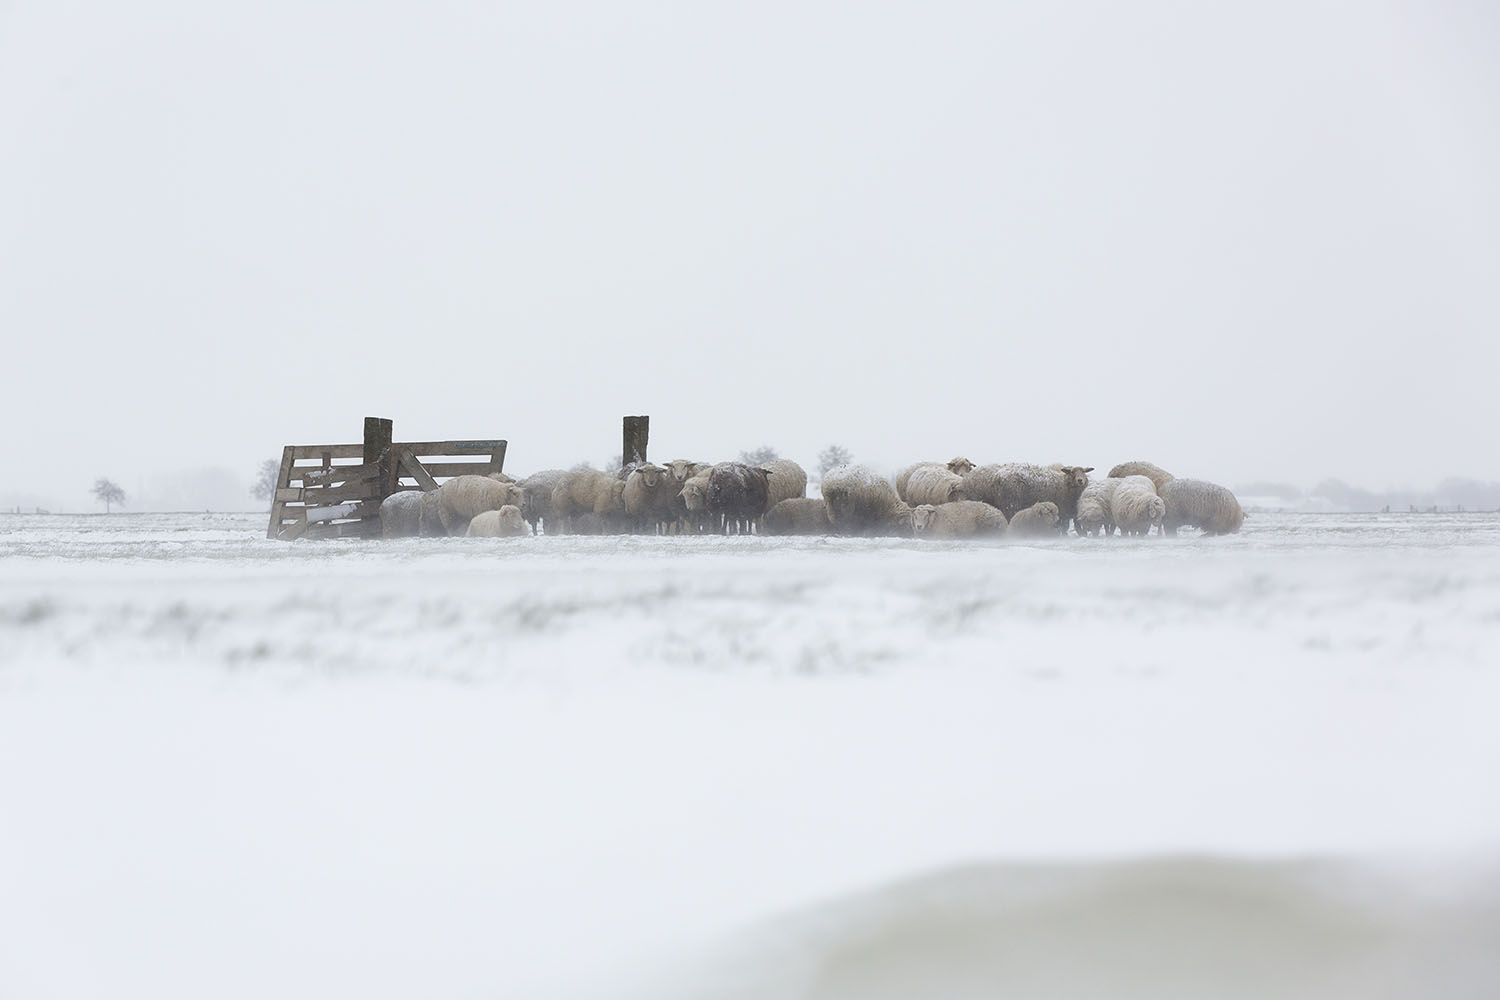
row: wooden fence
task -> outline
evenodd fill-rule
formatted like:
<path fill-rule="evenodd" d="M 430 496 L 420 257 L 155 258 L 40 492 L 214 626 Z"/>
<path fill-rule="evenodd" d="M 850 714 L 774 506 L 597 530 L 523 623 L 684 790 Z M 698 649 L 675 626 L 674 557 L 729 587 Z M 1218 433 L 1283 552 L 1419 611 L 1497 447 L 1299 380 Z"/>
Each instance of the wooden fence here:
<path fill-rule="evenodd" d="M 379 506 L 386 497 L 403 490 L 434 490 L 441 480 L 460 475 L 502 472 L 507 442 L 495 439 L 424 442 L 393 442 L 391 419 L 368 417 L 364 424 L 364 440 L 362 444 L 288 445 L 283 450 L 267 533 L 270 539 L 376 537 L 380 535 Z"/>

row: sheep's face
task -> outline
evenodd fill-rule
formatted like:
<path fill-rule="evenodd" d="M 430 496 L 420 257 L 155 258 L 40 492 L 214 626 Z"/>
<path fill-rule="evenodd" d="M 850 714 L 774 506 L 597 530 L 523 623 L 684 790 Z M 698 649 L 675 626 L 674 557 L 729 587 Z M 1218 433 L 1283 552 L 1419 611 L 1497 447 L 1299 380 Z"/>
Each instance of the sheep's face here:
<path fill-rule="evenodd" d="M 1153 526 L 1160 526 L 1164 519 L 1166 508 L 1165 501 L 1159 496 L 1150 498 L 1147 508 L 1150 521 Z"/>
<path fill-rule="evenodd" d="M 928 530 L 933 520 L 936 510 L 935 506 L 928 504 L 923 504 L 912 509 L 912 523 L 914 533 L 919 536 L 924 535 Z"/>
<path fill-rule="evenodd" d="M 975 468 L 974 463 L 966 458 L 960 457 L 956 457 L 948 461 L 946 466 L 948 471 L 961 476 L 966 475 Z"/>
<path fill-rule="evenodd" d="M 1088 483 L 1087 473 L 1093 471 L 1093 467 L 1071 467 L 1063 466 L 1060 471 L 1067 477 L 1068 484 L 1074 492 L 1081 492 Z"/>
<path fill-rule="evenodd" d="M 1046 522 L 1054 526 L 1058 524 L 1059 520 L 1059 508 L 1055 503 L 1048 501 L 1037 504 L 1034 508 L 1041 519 Z"/>
<path fill-rule="evenodd" d="M 688 460 L 674 460 L 668 463 L 667 469 L 672 479 L 680 484 L 685 482 L 691 476 L 695 463 Z"/>
<path fill-rule="evenodd" d="M 669 474 L 669 470 L 659 466 L 648 464 L 637 468 L 633 474 L 639 477 L 643 485 L 650 490 L 656 490 L 664 478 Z"/>
<path fill-rule="evenodd" d="M 706 484 L 699 480 L 695 479 L 686 483 L 680 494 L 685 507 L 692 512 L 700 512 L 706 508 Z"/>

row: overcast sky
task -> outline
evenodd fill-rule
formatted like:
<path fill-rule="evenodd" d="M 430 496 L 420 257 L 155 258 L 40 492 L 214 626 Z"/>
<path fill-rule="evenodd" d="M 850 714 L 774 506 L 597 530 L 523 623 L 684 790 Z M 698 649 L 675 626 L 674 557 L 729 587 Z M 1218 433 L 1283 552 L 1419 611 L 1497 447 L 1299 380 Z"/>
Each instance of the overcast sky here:
<path fill-rule="evenodd" d="M 39 493 L 80 508 L 96 475 L 133 483 L 215 465 L 245 477 L 284 444 L 357 441 L 365 414 L 393 417 L 398 439 L 506 436 L 512 472 L 601 460 L 618 448 L 622 414 L 650 413 L 653 456 L 719 459 L 764 443 L 806 463 L 834 440 L 878 466 L 947 456 L 1107 465 L 1135 457 L 1217 481 L 1346 479 L 1373 487 L 1430 483 L 1450 472 L 1500 480 L 1500 20 L 1492 3 L 756 3 L 77 3 L 0 1 L 0 325 L 4 338 L 0 493 Z"/>

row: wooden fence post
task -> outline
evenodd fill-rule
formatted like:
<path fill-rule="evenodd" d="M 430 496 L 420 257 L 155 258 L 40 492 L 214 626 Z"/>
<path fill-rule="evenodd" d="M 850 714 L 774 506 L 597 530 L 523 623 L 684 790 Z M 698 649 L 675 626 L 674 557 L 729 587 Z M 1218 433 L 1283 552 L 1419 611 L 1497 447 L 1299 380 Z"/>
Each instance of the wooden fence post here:
<path fill-rule="evenodd" d="M 377 495 L 372 502 L 377 509 L 381 502 L 395 491 L 398 473 L 398 460 L 392 449 L 393 433 L 393 420 L 367 416 L 364 420 L 363 463 L 367 465 L 379 465 L 375 484 Z M 373 537 L 380 535 L 379 517 L 364 518 L 364 534 Z"/>
<path fill-rule="evenodd" d="M 643 463 L 647 461 L 647 449 L 649 433 L 649 416 L 627 416 L 623 418 L 622 467 L 635 463 Z"/>

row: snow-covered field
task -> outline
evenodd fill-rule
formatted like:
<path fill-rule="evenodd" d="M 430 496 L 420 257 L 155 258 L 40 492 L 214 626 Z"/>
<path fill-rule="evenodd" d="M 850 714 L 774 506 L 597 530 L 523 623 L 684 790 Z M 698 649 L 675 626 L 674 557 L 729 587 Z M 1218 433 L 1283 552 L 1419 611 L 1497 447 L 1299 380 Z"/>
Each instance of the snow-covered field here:
<path fill-rule="evenodd" d="M 272 543 L 261 515 L 0 516 L 0 997 L 886 998 L 1071 997 L 1496 997 L 1500 982 L 1500 515 L 1255 515 L 1239 537 L 975 545 L 830 539 L 602 538 Z"/>

